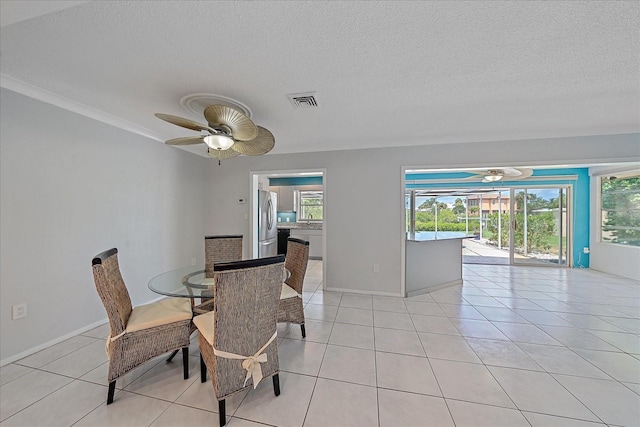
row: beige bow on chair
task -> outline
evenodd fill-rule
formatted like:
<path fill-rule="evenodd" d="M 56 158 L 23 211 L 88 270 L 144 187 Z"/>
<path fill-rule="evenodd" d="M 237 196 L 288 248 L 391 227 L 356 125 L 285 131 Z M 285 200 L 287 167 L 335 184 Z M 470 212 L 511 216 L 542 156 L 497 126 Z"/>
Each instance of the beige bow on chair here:
<path fill-rule="evenodd" d="M 242 366 L 247 372 L 247 374 L 244 383 L 245 386 L 250 376 L 253 380 L 253 387 L 256 388 L 258 384 L 263 378 L 262 371 L 260 363 L 264 363 L 267 362 L 267 354 L 262 353 L 277 336 L 277 330 L 266 343 L 252 356 L 244 356 L 232 353 L 216 350 L 218 349 L 213 348 L 214 354 L 217 356 L 229 359 L 243 359 Z"/>

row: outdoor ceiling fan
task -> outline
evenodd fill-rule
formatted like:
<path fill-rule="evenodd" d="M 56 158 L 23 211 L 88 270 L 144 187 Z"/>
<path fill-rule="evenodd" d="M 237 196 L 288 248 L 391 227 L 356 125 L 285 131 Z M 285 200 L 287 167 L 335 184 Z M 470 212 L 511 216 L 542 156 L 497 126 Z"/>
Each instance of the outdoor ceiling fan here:
<path fill-rule="evenodd" d="M 503 180 L 519 180 L 527 178 L 533 174 L 533 170 L 529 168 L 490 168 L 490 169 L 466 171 L 474 175 L 466 179 L 473 180 L 477 180 L 478 178 L 482 178 L 482 182 L 488 183 L 489 182 L 495 182 Z"/>
<path fill-rule="evenodd" d="M 267 129 L 256 125 L 249 117 L 235 109 L 224 105 L 214 104 L 204 108 L 204 116 L 208 124 L 204 125 L 192 120 L 167 114 L 156 113 L 155 116 L 172 124 L 192 130 L 206 133 L 202 135 L 177 138 L 166 141 L 167 145 L 190 145 L 203 143 L 207 145 L 209 156 L 220 160 L 234 157 L 241 154 L 253 156 L 263 155 L 272 150 L 275 145 L 274 135 Z"/>

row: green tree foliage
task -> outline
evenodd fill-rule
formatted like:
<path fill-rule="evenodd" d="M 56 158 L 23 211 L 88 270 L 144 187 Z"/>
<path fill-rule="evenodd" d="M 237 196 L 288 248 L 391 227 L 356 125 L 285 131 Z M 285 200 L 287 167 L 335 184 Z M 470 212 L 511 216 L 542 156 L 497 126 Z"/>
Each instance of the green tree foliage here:
<path fill-rule="evenodd" d="M 487 230 L 493 238 L 489 240 L 498 245 L 498 231 L 499 229 L 498 224 L 499 220 L 501 221 L 500 236 L 500 246 L 508 246 L 509 242 L 509 231 L 510 223 L 508 214 L 504 214 L 500 215 L 497 213 L 493 213 L 489 215 L 487 223 Z"/>
<path fill-rule="evenodd" d="M 462 199 L 461 198 L 457 198 L 454 203 L 452 210 L 453 213 L 458 216 L 464 214 L 466 211 L 466 209 Z"/>
<path fill-rule="evenodd" d="M 323 201 L 322 197 L 314 198 L 304 198 L 301 208 L 300 206 L 300 219 L 306 219 L 323 220 Z"/>
<path fill-rule="evenodd" d="M 423 203 L 418 206 L 418 210 L 425 210 L 425 211 L 430 209 L 433 210 L 433 208 L 436 203 L 436 198 L 432 198 L 425 200 Z M 438 211 L 444 210 L 448 210 L 448 206 L 447 204 L 442 202 L 437 203 L 438 207 Z"/>
<path fill-rule="evenodd" d="M 551 198 L 548 203 L 548 207 L 553 209 L 561 207 L 559 205 L 559 198 Z M 566 207 L 566 193 L 563 192 L 562 195 L 562 206 L 565 207 Z"/>
<path fill-rule="evenodd" d="M 433 209 L 433 206 L 436 202 L 436 198 L 431 198 L 426 200 L 421 204 L 419 205 L 417 209 L 420 210 L 424 210 Z"/>
<path fill-rule="evenodd" d="M 438 222 L 438 231 L 459 231 L 463 232 L 467 229 L 464 223 L 442 223 Z M 433 221 L 426 222 L 422 222 L 416 221 L 416 231 L 435 231 L 435 222 Z"/>
<path fill-rule="evenodd" d="M 603 240 L 635 246 L 640 246 L 640 177 L 636 177 L 602 180 L 602 188 L 603 232 Z"/>
<path fill-rule="evenodd" d="M 415 214 L 416 224 L 415 231 L 435 231 L 436 224 L 435 221 L 436 219 L 434 207 L 436 204 L 436 198 L 431 198 L 421 204 Z M 439 202 L 437 204 L 438 208 L 437 221 L 437 229 L 440 231 L 466 231 L 466 226 L 464 222 L 460 223 L 456 214 L 450 209 L 448 207 L 446 203 Z"/>
<path fill-rule="evenodd" d="M 556 223 L 553 212 L 542 212 L 535 214 L 529 214 L 527 218 L 527 252 L 541 251 L 548 252 L 552 246 L 549 242 L 549 236 L 555 236 L 557 233 Z M 524 213 L 516 213 L 515 218 L 518 225 L 514 233 L 515 247 L 524 249 Z M 509 243 L 509 238 L 510 218 L 509 214 L 504 214 L 500 215 L 501 223 L 500 244 L 506 247 Z M 488 216 L 487 229 L 492 236 L 491 241 L 497 244 L 498 234 L 498 223 L 499 217 L 498 213 L 494 213 Z"/>
<path fill-rule="evenodd" d="M 535 194 L 531 193 L 527 193 L 527 212 L 531 212 L 539 209 L 550 208 L 549 202 L 543 198 Z M 516 194 L 516 213 L 523 213 L 525 204 L 524 202 L 525 192 L 521 191 Z"/>

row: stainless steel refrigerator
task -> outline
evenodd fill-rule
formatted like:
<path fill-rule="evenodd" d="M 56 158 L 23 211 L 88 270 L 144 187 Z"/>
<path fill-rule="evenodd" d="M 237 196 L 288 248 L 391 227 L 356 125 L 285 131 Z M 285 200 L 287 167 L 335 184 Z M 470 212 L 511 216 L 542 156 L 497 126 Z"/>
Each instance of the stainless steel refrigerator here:
<path fill-rule="evenodd" d="M 258 258 L 277 256 L 277 193 L 260 190 L 258 196 Z"/>

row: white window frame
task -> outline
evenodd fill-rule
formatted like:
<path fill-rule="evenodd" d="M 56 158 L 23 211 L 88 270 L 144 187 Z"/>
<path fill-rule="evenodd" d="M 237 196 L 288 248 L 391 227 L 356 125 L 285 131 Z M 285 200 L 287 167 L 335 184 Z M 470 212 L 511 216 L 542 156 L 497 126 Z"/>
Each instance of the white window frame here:
<path fill-rule="evenodd" d="M 322 213 L 324 218 L 324 191 L 322 190 L 297 190 L 297 206 L 299 215 L 297 217 L 297 222 L 322 222 L 323 218 L 318 218 L 308 219 L 302 217 L 303 210 L 303 206 L 302 202 L 303 198 L 303 193 L 320 193 L 322 196 L 322 205 L 312 205 L 315 206 L 322 206 Z"/>

